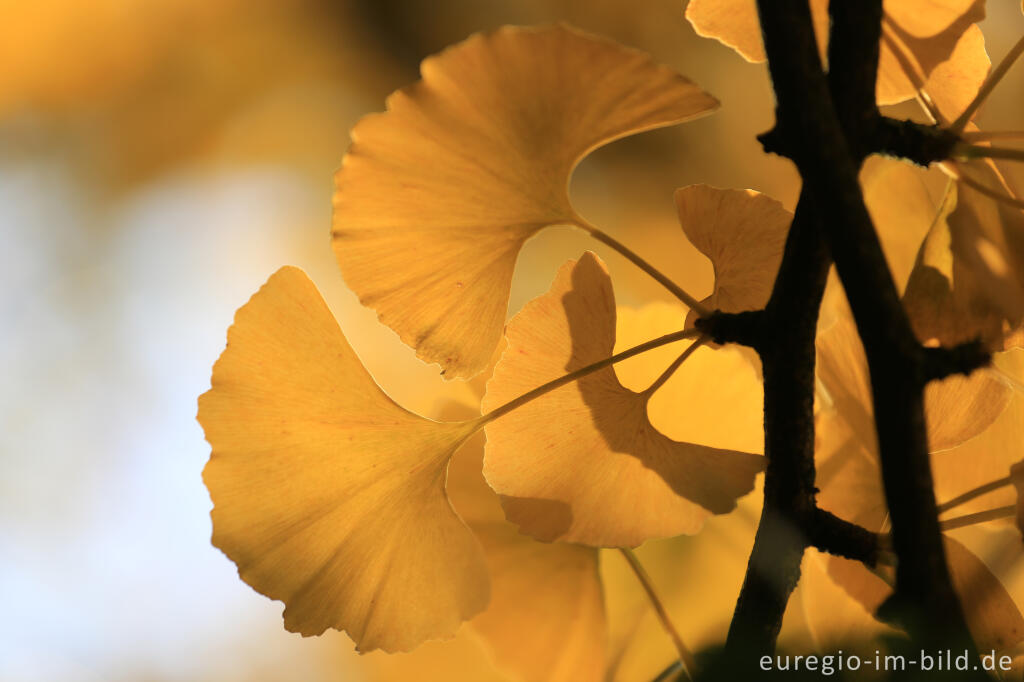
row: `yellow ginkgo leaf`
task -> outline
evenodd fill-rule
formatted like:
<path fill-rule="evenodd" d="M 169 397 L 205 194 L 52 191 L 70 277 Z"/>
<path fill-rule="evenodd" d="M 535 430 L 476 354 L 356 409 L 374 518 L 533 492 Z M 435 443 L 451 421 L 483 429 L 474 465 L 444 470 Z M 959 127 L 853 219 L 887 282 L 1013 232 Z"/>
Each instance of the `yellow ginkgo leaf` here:
<path fill-rule="evenodd" d="M 676 190 L 675 200 L 682 228 L 693 245 L 712 261 L 715 275 L 714 292 L 704 301 L 708 307 L 726 312 L 738 312 L 763 308 L 770 296 L 781 261 L 789 228 L 793 215 L 776 200 L 752 190 L 719 189 L 706 185 L 694 185 Z"/>
<path fill-rule="evenodd" d="M 984 0 L 886 0 L 883 4 L 885 15 L 880 49 L 877 94 L 878 104 L 893 104 L 915 96 L 919 84 L 923 84 L 939 65 L 950 59 L 960 38 L 971 25 L 984 18 Z M 766 58 L 762 41 L 755 0 L 690 0 L 685 15 L 699 35 L 716 39 L 733 48 L 749 61 L 760 62 Z M 819 50 L 824 57 L 829 27 L 828 0 L 812 0 L 811 9 Z M 972 65 L 977 52 L 962 52 L 958 57 L 971 60 Z M 964 72 L 973 72 L 969 67 Z"/>
<path fill-rule="evenodd" d="M 585 225 L 568 200 L 568 181 L 577 162 L 593 149 L 623 136 L 692 119 L 717 108 L 717 101 L 688 80 L 637 51 L 564 26 L 542 28 L 507 28 L 474 37 L 422 62 L 422 81 L 389 97 L 387 113 L 366 116 L 352 131 L 353 143 L 336 177 L 333 231 L 334 249 L 347 284 L 424 360 L 440 364 L 447 378 L 469 378 L 484 368 L 502 334 L 515 260 L 522 244 L 542 228 L 556 224 Z"/>
<path fill-rule="evenodd" d="M 939 84 L 931 81 L 931 75 L 942 65 L 946 70 L 945 79 L 951 74 L 963 74 L 969 84 L 980 63 L 988 61 L 983 44 L 972 38 L 965 42 L 961 39 L 971 26 L 985 18 L 984 0 L 884 0 L 883 7 L 885 13 L 880 47 L 878 79 L 876 91 L 879 104 L 892 104 L 914 97 L 921 86 L 929 83 L 941 91 L 940 98 L 949 93 Z M 955 99 L 945 99 L 940 107 L 948 109 L 948 105 L 955 105 Z"/>
<path fill-rule="evenodd" d="M 1016 492 L 1016 524 L 1018 529 L 1024 535 L 1024 459 L 1012 465 L 1010 469 L 1010 480 Z"/>
<path fill-rule="evenodd" d="M 990 372 L 979 370 L 966 377 L 958 375 L 929 383 L 925 391 L 925 414 L 928 427 L 929 448 L 932 453 L 955 447 L 981 433 L 995 421 L 1009 404 L 1012 389 Z M 819 376 L 836 410 L 851 426 L 865 447 L 873 453 L 877 453 L 871 395 L 866 357 L 851 317 L 843 317 L 818 337 Z"/>
<path fill-rule="evenodd" d="M 834 581 L 827 571 L 830 561 L 836 558 L 823 554 L 812 548 L 808 548 L 801 565 L 801 575 L 795 595 L 803 609 L 805 620 L 817 651 L 823 653 L 831 652 L 841 648 L 849 649 L 851 645 L 872 641 L 885 634 L 897 634 L 889 628 L 877 621 L 861 602 L 853 598 Z"/>
<path fill-rule="evenodd" d="M 598 549 L 561 543 L 541 543 L 523 534 L 506 521 L 497 495 L 487 485 L 481 472 L 484 452 L 483 433 L 478 433 L 462 447 L 449 466 L 447 487 L 454 507 L 470 527 L 483 546 L 491 577 L 491 602 L 487 609 L 471 621 L 471 627 L 484 641 L 498 667 L 524 682 L 601 682 L 605 672 L 606 625 L 601 582 L 598 572 Z M 474 415 L 460 406 L 452 406 L 444 414 L 468 419 Z"/>
<path fill-rule="evenodd" d="M 942 115 L 949 120 L 955 120 L 970 104 L 988 75 L 991 63 L 985 47 L 984 34 L 976 24 L 971 24 L 958 40 L 950 58 L 937 66 L 931 73 L 925 85 L 924 89 Z"/>
<path fill-rule="evenodd" d="M 646 410 L 649 395 L 628 390 L 621 384 L 610 366 L 551 392 L 488 424 L 484 473 L 490 486 L 500 494 L 507 518 L 538 539 L 567 541 L 594 546 L 635 546 L 650 538 L 695 533 L 710 513 L 724 513 L 734 509 L 737 498 L 752 490 L 755 475 L 764 467 L 762 456 L 675 441 L 658 432 L 648 421 Z M 615 304 L 608 272 L 596 256 L 588 252 L 577 262 L 571 261 L 561 268 L 549 292 L 528 303 L 508 325 L 506 333 L 509 344 L 488 385 L 483 407 L 486 413 L 543 383 L 611 356 L 615 341 Z"/>
<path fill-rule="evenodd" d="M 978 295 L 984 297 L 984 301 L 997 307 L 1013 328 L 1018 327 L 1024 319 L 1024 209 L 996 201 L 960 180 L 957 184 L 957 200 L 955 209 L 949 214 L 948 221 L 954 258 L 960 259 L 977 283 Z M 983 160 L 961 170 L 976 182 L 1002 194 L 1013 194 L 1002 175 L 991 160 Z"/>
<path fill-rule="evenodd" d="M 704 37 L 716 39 L 735 50 L 749 62 L 762 62 L 766 59 L 756 5 L 756 0 L 690 0 L 687 6 L 685 15 L 697 34 Z M 819 50 L 824 57 L 827 41 L 829 24 L 828 7 L 828 0 L 812 0 L 811 9 Z"/>
<path fill-rule="evenodd" d="M 953 449 L 933 455 L 933 474 L 937 499 L 941 504 L 978 487 L 1006 477 L 1008 469 L 1024 456 L 1024 391 L 1015 390 L 1008 406 L 995 422 L 975 438 Z M 963 515 L 1015 504 L 1015 495 L 1011 487 L 1001 487 L 977 498 L 957 505 L 953 514 Z M 1024 349 L 995 355 L 994 363 L 1014 382 L 1024 385 Z"/>
<path fill-rule="evenodd" d="M 228 346 L 213 369 L 212 388 L 200 398 L 198 418 L 213 449 L 203 477 L 213 500 L 213 543 L 237 564 L 241 578 L 261 593 L 285 603 L 285 628 L 313 636 L 330 627 L 347 631 L 361 650 L 405 651 L 428 639 L 450 637 L 462 622 L 481 611 L 488 601 L 487 570 L 479 544 L 448 502 L 444 487 L 448 458 L 473 431 L 473 423 L 436 423 L 404 410 L 385 395 L 361 365 L 314 285 L 300 269 L 286 267 L 276 272 L 238 313 L 228 335 Z"/>
<path fill-rule="evenodd" d="M 960 596 L 967 621 L 978 648 L 983 651 L 1004 651 L 1024 641 L 1024 617 L 1000 580 L 980 558 L 961 543 L 947 534 L 944 538 L 946 556 L 954 588 Z"/>
<path fill-rule="evenodd" d="M 899 291 L 903 291 L 915 263 L 921 244 L 928 232 L 936 212 L 936 208 L 923 181 L 921 171 L 904 162 L 873 155 L 865 161 L 859 177 L 865 203 L 882 245 L 886 260 Z"/>
<path fill-rule="evenodd" d="M 1024 345 L 1024 330 L 1019 323 L 1014 330 L 1013 324 L 991 299 L 967 262 L 962 258 L 954 258 L 949 217 L 956 209 L 958 198 L 958 186 L 954 184 L 949 188 L 938 215 L 921 245 L 903 295 L 903 303 L 916 334 L 921 342 L 930 345 L 940 344 L 948 347 L 974 340 L 981 340 L 990 351 L 997 352 Z"/>
<path fill-rule="evenodd" d="M 816 449 L 818 472 L 816 484 L 821 490 L 818 500 L 821 507 L 877 533 L 883 530 L 887 516 L 877 456 L 870 453 L 835 413 L 819 415 Z M 954 586 L 960 596 L 972 635 L 983 650 L 992 649 L 999 651 L 1014 645 L 1024 639 L 1024 621 L 1017 607 L 995 575 L 975 554 L 947 535 L 945 539 L 946 554 Z M 860 563 L 832 556 L 827 563 L 827 571 L 831 579 L 873 615 L 891 592 L 892 570 L 882 567 L 873 572 Z M 933 458 L 933 467 L 938 469 L 957 465 L 952 460 Z"/>

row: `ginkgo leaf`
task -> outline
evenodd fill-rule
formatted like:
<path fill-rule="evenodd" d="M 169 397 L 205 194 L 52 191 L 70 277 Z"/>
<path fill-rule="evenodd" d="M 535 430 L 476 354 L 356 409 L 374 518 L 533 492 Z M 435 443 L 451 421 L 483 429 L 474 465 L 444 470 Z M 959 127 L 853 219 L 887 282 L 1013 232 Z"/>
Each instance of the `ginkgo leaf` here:
<path fill-rule="evenodd" d="M 865 203 L 883 248 L 887 263 L 899 291 L 903 291 L 916 261 L 921 244 L 928 233 L 936 212 L 936 208 L 923 181 L 920 171 L 904 162 L 879 156 L 871 156 L 864 162 L 859 178 Z"/>
<path fill-rule="evenodd" d="M 988 294 L 970 266 L 963 258 L 954 257 L 949 219 L 957 205 L 959 190 L 958 185 L 951 185 L 938 215 L 920 247 L 903 296 L 903 303 L 916 334 L 921 342 L 931 345 L 936 343 L 949 347 L 969 341 L 981 340 L 993 353 L 1024 345 L 1024 327 L 1009 320 Z"/>
<path fill-rule="evenodd" d="M 387 113 L 366 116 L 352 131 L 353 143 L 335 179 L 333 245 L 346 282 L 424 361 L 440 363 L 446 377 L 469 378 L 483 369 L 501 336 L 516 257 L 524 241 L 548 225 L 583 223 L 568 200 L 568 181 L 578 161 L 593 149 L 624 136 L 689 120 L 717 108 L 717 101 L 688 80 L 637 51 L 564 26 L 542 28 L 507 28 L 473 37 L 423 62 L 422 81 L 389 97 Z"/>
<path fill-rule="evenodd" d="M 449 466 L 447 487 L 454 507 L 482 544 L 487 561 L 491 580 L 491 601 L 487 609 L 471 621 L 471 627 L 484 641 L 497 665 L 524 682 L 601 682 L 605 671 L 606 625 L 601 581 L 598 572 L 598 549 L 561 543 L 541 543 L 518 532 L 514 525 L 506 521 L 497 495 L 487 485 L 481 472 L 484 452 L 483 433 L 478 433 L 462 447 Z M 453 405 L 443 416 L 468 418 L 474 415 Z"/>
<path fill-rule="evenodd" d="M 1015 390 L 1008 406 L 995 422 L 975 438 L 955 448 L 933 456 L 933 474 L 937 500 L 943 503 L 975 488 L 1006 477 L 1008 469 L 1024 455 L 1024 391 Z M 1012 488 L 1002 487 L 973 500 L 958 505 L 953 513 L 960 515 L 983 511 L 1014 504 L 1015 498 Z M 994 364 L 1012 381 L 1024 386 L 1024 350 L 1015 350 L 995 355 Z"/>
<path fill-rule="evenodd" d="M 1010 476 L 1011 482 L 1016 492 L 1016 524 L 1018 529 L 1024 535 L 1024 459 L 1011 466 L 1010 471 Z"/>
<path fill-rule="evenodd" d="M 933 70 L 923 88 L 945 118 L 953 121 L 966 109 L 978 92 L 988 75 L 991 65 L 985 46 L 984 36 L 980 28 L 975 24 L 971 24 L 956 43 L 953 53 L 948 60 L 941 63 Z"/>
<path fill-rule="evenodd" d="M 935 452 L 952 448 L 980 434 L 997 419 L 1009 403 L 1012 389 L 988 371 L 977 371 L 966 377 L 958 375 L 929 383 L 925 390 L 925 409 L 930 451 Z M 873 453 L 877 453 L 871 394 L 866 357 L 851 317 L 838 318 L 830 329 L 819 334 L 818 345 L 819 376 L 836 409 L 848 423 L 866 448 Z"/>
<path fill-rule="evenodd" d="M 830 561 L 835 558 L 819 552 L 813 548 L 808 548 L 802 561 L 800 578 L 795 595 L 802 607 L 807 626 L 817 651 L 824 653 L 834 651 L 839 648 L 848 648 L 854 643 L 872 641 L 885 634 L 897 634 L 890 628 L 876 620 L 861 601 L 854 599 L 830 577 L 827 571 Z"/>
<path fill-rule="evenodd" d="M 816 459 L 818 463 L 817 485 L 820 489 L 818 500 L 821 507 L 875 532 L 882 531 L 887 516 L 877 456 L 870 453 L 834 413 L 819 415 Z M 981 648 L 1000 651 L 1024 640 L 1024 622 L 1018 608 L 997 577 L 976 555 L 947 534 L 944 538 L 947 558 L 954 587 L 960 596 L 971 632 Z M 873 572 L 860 563 L 837 557 L 829 557 L 827 565 L 828 576 L 873 615 L 890 594 L 891 570 L 881 567 Z M 945 466 L 956 465 L 947 460 Z M 933 465 L 940 463 L 933 458 Z"/>
<path fill-rule="evenodd" d="M 950 59 L 959 40 L 968 27 L 984 18 L 984 0 L 886 0 L 883 5 L 885 15 L 880 46 L 877 98 L 879 104 L 891 104 L 911 98 L 939 65 Z M 766 59 L 757 16 L 756 0 L 690 0 L 685 15 L 699 35 L 716 39 L 734 49 L 749 61 L 760 62 Z M 811 11 L 820 52 L 824 57 L 829 27 L 828 0 L 811 0 Z M 960 57 L 973 59 L 976 52 L 962 53 Z"/>
<path fill-rule="evenodd" d="M 982 43 L 979 54 L 977 41 L 963 43 L 962 38 L 969 28 L 985 17 L 984 0 L 888 0 L 883 3 L 884 13 L 882 39 L 880 45 L 878 78 L 876 91 L 878 104 L 892 104 L 914 97 L 920 87 L 936 86 L 941 98 L 950 92 L 942 89 L 942 85 L 931 81 L 931 77 L 940 66 L 944 66 L 947 74 L 964 74 L 969 84 L 981 61 L 988 62 Z M 955 99 L 945 99 L 940 107 L 945 108 L 955 103 Z"/>
<path fill-rule="evenodd" d="M 735 507 L 736 499 L 752 489 L 755 475 L 763 468 L 763 457 L 671 440 L 652 427 L 646 415 L 647 395 L 624 389 L 610 366 L 553 391 L 488 424 L 484 474 L 491 487 L 502 496 L 506 517 L 527 533 L 544 541 L 561 540 L 594 546 L 635 546 L 647 539 L 696 532 L 710 513 L 726 513 Z M 615 307 L 609 274 L 597 257 L 588 251 L 578 262 L 571 261 L 561 268 L 549 292 L 528 303 L 508 325 L 506 335 L 509 344 L 488 385 L 483 405 L 484 414 L 541 384 L 612 355 L 615 339 Z"/>
<path fill-rule="evenodd" d="M 960 597 L 971 633 L 981 651 L 1004 651 L 1024 641 L 1024 617 L 1000 580 L 982 560 L 961 543 L 947 534 L 944 538 L 946 557 L 953 585 Z"/>
<path fill-rule="evenodd" d="M 756 5 L 756 0 L 690 0 L 687 6 L 685 16 L 699 36 L 716 39 L 735 50 L 748 61 L 758 63 L 766 60 Z M 820 53 L 824 57 L 826 48 L 829 24 L 828 7 L 828 0 L 812 0 L 810 6 Z"/>
<path fill-rule="evenodd" d="M 213 500 L 213 543 L 238 565 L 240 577 L 259 592 L 285 603 L 285 628 L 306 635 L 318 635 L 329 627 L 347 631 L 361 650 L 409 650 L 425 640 L 452 636 L 460 623 L 482 610 L 488 601 L 487 569 L 478 541 L 452 509 L 445 494 L 445 470 L 452 454 L 474 429 L 472 422 L 436 423 L 404 410 L 385 395 L 361 365 L 314 285 L 300 269 L 286 267 L 276 272 L 238 313 L 228 335 L 228 346 L 213 369 L 212 388 L 200 398 L 198 416 L 213 450 L 203 476 Z"/>
<path fill-rule="evenodd" d="M 959 259 L 977 282 L 978 296 L 985 296 L 985 302 L 995 305 L 1013 327 L 1019 326 L 1024 317 L 1024 210 L 993 199 L 961 181 L 957 183 L 957 196 L 956 207 L 949 215 L 948 219 L 953 257 Z M 1003 194 L 1013 194 L 992 160 L 983 160 L 961 170 L 975 181 Z"/>
<path fill-rule="evenodd" d="M 715 280 L 713 293 L 704 301 L 709 308 L 731 313 L 763 308 L 769 299 L 781 261 L 789 228 L 793 215 L 776 200 L 752 190 L 719 189 L 706 185 L 694 185 L 676 190 L 675 200 L 682 228 L 693 245 L 711 260 L 714 267 Z"/>

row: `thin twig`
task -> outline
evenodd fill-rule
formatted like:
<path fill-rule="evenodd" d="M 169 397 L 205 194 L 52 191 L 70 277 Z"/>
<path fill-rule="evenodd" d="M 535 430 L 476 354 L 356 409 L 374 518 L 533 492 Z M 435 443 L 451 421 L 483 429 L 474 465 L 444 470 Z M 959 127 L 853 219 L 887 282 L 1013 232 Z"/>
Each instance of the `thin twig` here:
<path fill-rule="evenodd" d="M 591 364 L 548 382 L 531 390 L 477 418 L 477 429 L 502 416 L 549 392 L 606 367 L 659 347 L 682 340 L 698 336 L 701 332 L 695 329 L 686 329 L 668 334 L 630 348 L 612 356 Z"/>
<path fill-rule="evenodd" d="M 942 521 L 940 525 L 943 531 L 951 530 L 994 520 L 1016 516 L 1016 505 L 1010 505 L 994 509 L 962 516 Z"/>
<path fill-rule="evenodd" d="M 961 114 L 952 124 L 949 128 L 956 133 L 962 133 L 976 111 L 980 107 L 1017 59 L 1024 53 L 1024 37 L 1022 37 L 1011 49 L 982 85 L 975 97 Z"/>
<path fill-rule="evenodd" d="M 966 503 L 990 492 L 994 491 L 1011 484 L 1011 480 L 1009 476 L 990 482 L 977 487 L 947 501 L 939 505 L 937 509 L 940 515 L 956 507 Z"/>
<path fill-rule="evenodd" d="M 633 551 L 628 548 L 620 548 L 620 551 L 643 587 L 661 623 L 663 628 L 672 640 L 679 655 L 680 661 L 691 678 L 696 672 L 696 663 L 693 655 L 683 641 L 673 623 L 650 577 Z"/>
<path fill-rule="evenodd" d="M 696 299 L 647 261 L 623 244 L 587 221 L 581 217 L 577 217 L 574 225 L 586 231 L 595 239 L 611 247 L 649 275 L 663 286 L 687 306 L 701 316 L 709 315 L 710 311 Z"/>

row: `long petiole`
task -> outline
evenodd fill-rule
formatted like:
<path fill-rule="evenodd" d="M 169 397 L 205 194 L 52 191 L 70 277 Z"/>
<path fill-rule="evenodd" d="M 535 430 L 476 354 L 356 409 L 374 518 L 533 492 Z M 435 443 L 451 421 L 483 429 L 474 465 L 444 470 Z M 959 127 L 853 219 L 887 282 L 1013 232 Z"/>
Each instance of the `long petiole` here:
<path fill-rule="evenodd" d="M 968 143 L 1002 140 L 1024 140 L 1024 131 L 1020 130 L 1015 130 L 1011 131 L 971 131 L 961 133 L 960 138 Z"/>
<path fill-rule="evenodd" d="M 642 392 L 648 399 L 660 388 L 697 349 L 710 339 L 706 336 L 700 336 L 676 358 L 673 362 L 649 387 Z"/>
<path fill-rule="evenodd" d="M 649 275 L 668 290 L 688 307 L 701 316 L 707 316 L 712 312 L 669 278 L 644 259 L 623 244 L 604 232 L 581 217 L 577 216 L 574 225 L 586 231 L 595 239 L 611 247 Z"/>
<path fill-rule="evenodd" d="M 1016 505 L 1010 505 L 985 511 L 953 518 L 946 520 L 940 522 L 940 526 L 943 531 L 955 529 L 999 519 L 1011 517 L 1016 514 Z"/>
<path fill-rule="evenodd" d="M 1024 150 L 1010 148 L 979 145 L 967 143 L 957 143 L 953 148 L 951 153 L 954 158 L 965 160 L 980 158 L 1006 159 L 1013 160 L 1024 161 Z"/>
<path fill-rule="evenodd" d="M 1011 484 L 1011 480 L 1008 475 L 1007 477 L 990 482 L 977 487 L 947 501 L 939 505 L 937 508 L 938 513 L 941 514 L 990 492 Z"/>
<path fill-rule="evenodd" d="M 695 660 L 693 655 L 682 640 L 654 586 L 650 577 L 633 551 L 628 548 L 620 548 L 620 550 L 643 587 L 657 614 L 662 626 L 673 641 L 686 672 L 692 678 L 696 670 Z"/>
<path fill-rule="evenodd" d="M 591 364 L 539 386 L 483 415 L 476 420 L 477 429 L 523 405 L 551 391 L 611 365 L 659 347 L 682 340 L 697 337 L 701 333 L 695 329 L 684 329 L 657 338 L 638 345 L 597 362 Z"/>
<path fill-rule="evenodd" d="M 1024 201 L 992 189 L 977 181 L 970 177 L 965 173 L 961 173 L 959 179 L 962 182 L 973 189 L 999 202 L 1019 208 L 1024 209 Z"/>
<path fill-rule="evenodd" d="M 973 115 L 1005 75 L 1014 62 L 1024 53 L 1024 37 L 1022 37 L 1011 49 L 982 85 L 977 94 L 964 111 L 953 123 L 949 129 L 956 134 L 963 132 Z"/>

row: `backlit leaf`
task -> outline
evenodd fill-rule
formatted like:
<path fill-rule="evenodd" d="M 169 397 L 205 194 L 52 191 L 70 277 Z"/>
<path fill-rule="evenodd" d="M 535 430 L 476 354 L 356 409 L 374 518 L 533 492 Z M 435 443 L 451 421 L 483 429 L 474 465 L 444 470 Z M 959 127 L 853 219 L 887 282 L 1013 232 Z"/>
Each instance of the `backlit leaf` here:
<path fill-rule="evenodd" d="M 879 104 L 892 104 L 914 97 L 918 83 L 923 85 L 938 66 L 950 59 L 960 38 L 970 26 L 984 17 L 984 0 L 886 0 L 883 4 L 885 16 L 880 47 L 877 99 Z M 758 21 L 755 0 L 690 0 L 685 15 L 699 35 L 716 39 L 733 48 L 749 61 L 760 62 L 766 60 Z M 824 55 L 829 30 L 828 0 L 813 0 L 810 6 L 820 53 Z M 953 69 L 972 74 L 978 52 L 971 48 L 954 57 L 969 60 L 969 65 Z"/>
<path fill-rule="evenodd" d="M 502 496 L 506 517 L 531 535 L 545 541 L 557 539 L 595 546 L 635 546 L 649 538 L 696 532 L 710 513 L 726 513 L 735 507 L 736 499 L 751 490 L 755 474 L 764 466 L 760 456 L 675 441 L 658 432 L 647 419 L 645 394 L 625 389 L 610 366 L 549 393 L 488 425 L 484 474 L 492 488 Z M 615 341 L 615 306 L 610 280 L 603 264 L 589 251 L 577 262 L 571 261 L 561 268 L 549 292 L 530 302 L 509 324 L 506 333 L 509 344 L 488 386 L 483 405 L 485 413 L 537 386 L 611 355 Z"/>
<path fill-rule="evenodd" d="M 422 81 L 389 97 L 387 113 L 366 116 L 352 131 L 353 143 L 336 177 L 333 234 L 335 252 L 347 283 L 424 361 L 440 363 L 447 378 L 469 378 L 484 368 L 502 334 L 514 265 L 521 245 L 544 226 L 581 223 L 568 198 L 568 181 L 578 161 L 593 149 L 623 136 L 688 120 L 717 108 L 717 101 L 689 81 L 641 53 L 564 26 L 544 28 L 507 28 L 474 37 L 422 62 Z"/>
<path fill-rule="evenodd" d="M 708 308 L 729 312 L 738 312 L 763 308 L 769 299 L 781 261 L 792 216 L 778 201 L 752 190 L 719 189 L 706 185 L 693 185 L 675 191 L 675 200 L 681 224 L 690 242 L 712 261 L 715 274 L 714 292 L 704 302 Z"/>
<path fill-rule="evenodd" d="M 427 639 L 451 636 L 462 621 L 483 610 L 488 598 L 487 572 L 479 544 L 451 507 L 445 493 L 445 471 L 451 454 L 472 432 L 472 423 L 436 423 L 404 410 L 384 394 L 361 365 L 313 284 L 302 271 L 289 267 L 279 270 L 238 313 L 228 335 L 228 346 L 214 367 L 211 390 L 200 398 L 199 417 L 213 450 L 203 477 L 213 499 L 213 543 L 238 565 L 240 577 L 261 593 L 285 603 L 285 628 L 313 636 L 330 627 L 347 631 L 361 650 L 407 651 Z"/>
<path fill-rule="evenodd" d="M 498 497 L 487 485 L 481 472 L 484 452 L 483 433 L 478 433 L 464 445 L 453 459 L 448 471 L 448 491 L 454 506 L 482 544 L 491 576 L 491 601 L 487 609 L 471 621 L 471 627 L 484 641 L 498 666 L 525 682 L 599 682 L 603 679 L 607 636 L 602 588 L 598 570 L 598 549 L 560 543 L 542 543 L 519 533 L 515 526 L 505 520 Z"/>
<path fill-rule="evenodd" d="M 978 296 L 984 297 L 984 302 L 995 305 L 1015 329 L 1024 319 L 1024 210 L 992 199 L 960 181 L 957 185 L 957 204 L 948 219 L 953 257 L 961 260 L 978 285 Z M 1003 194 L 1013 194 L 1002 176 L 992 161 L 982 161 L 963 168 L 963 172 L 979 183 Z"/>
<path fill-rule="evenodd" d="M 925 391 L 925 411 L 931 453 L 952 448 L 978 435 L 992 424 L 1005 409 L 1011 396 L 1010 388 L 990 372 L 979 370 L 966 377 L 958 375 L 928 384 Z M 861 443 L 873 453 L 877 452 L 867 361 L 852 319 L 840 318 L 832 327 L 819 335 L 819 376 L 840 415 L 850 424 Z"/>
<path fill-rule="evenodd" d="M 923 88 L 942 114 L 949 120 L 954 120 L 965 110 L 977 93 L 988 75 L 991 64 L 985 46 L 984 35 L 977 25 L 972 24 L 960 37 L 949 59 L 939 64 L 931 73 Z"/>

